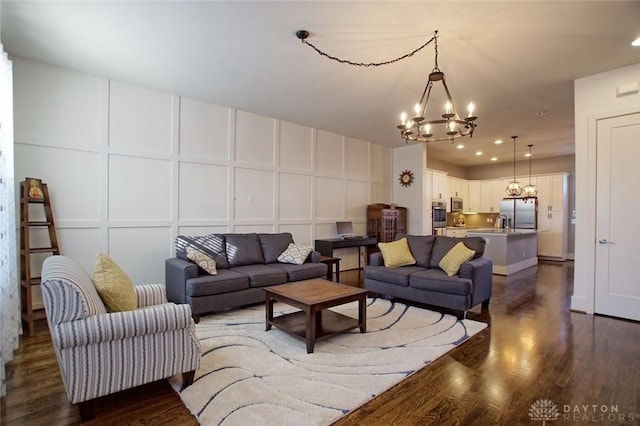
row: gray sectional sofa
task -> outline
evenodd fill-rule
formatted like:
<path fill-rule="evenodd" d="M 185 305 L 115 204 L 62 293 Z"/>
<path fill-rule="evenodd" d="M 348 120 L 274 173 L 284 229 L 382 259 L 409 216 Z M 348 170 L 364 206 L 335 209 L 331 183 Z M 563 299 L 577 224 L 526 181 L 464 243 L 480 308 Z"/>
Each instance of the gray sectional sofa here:
<path fill-rule="evenodd" d="M 415 265 L 402 266 L 394 268 L 385 267 L 381 253 L 373 253 L 370 257 L 370 264 L 364 267 L 364 287 L 371 292 L 439 307 L 456 310 L 458 317 L 465 318 L 467 310 L 481 303 L 483 309 L 488 308 L 492 292 L 492 260 L 483 256 L 485 241 L 480 237 L 457 238 L 442 236 L 427 236 L 397 235 L 396 240 L 406 236 L 412 255 L 417 260 Z M 468 248 L 476 252 L 474 258 L 462 264 L 457 275 L 449 276 L 438 266 L 442 258 L 459 242 L 463 242 Z"/>
<path fill-rule="evenodd" d="M 175 244 L 176 256 L 165 261 L 166 292 L 168 300 L 177 303 L 186 303 L 190 305 L 194 319 L 198 321 L 201 314 L 225 310 L 265 301 L 264 287 L 313 278 L 326 278 L 328 270 L 326 264 L 320 262 L 320 253 L 312 251 L 302 265 L 278 262 L 278 257 L 294 242 L 291 233 L 249 233 L 247 234 L 215 234 L 194 237 L 186 236 L 177 236 Z M 208 255 L 216 261 L 217 275 L 210 275 L 187 257 L 187 247 L 194 248 Z"/>

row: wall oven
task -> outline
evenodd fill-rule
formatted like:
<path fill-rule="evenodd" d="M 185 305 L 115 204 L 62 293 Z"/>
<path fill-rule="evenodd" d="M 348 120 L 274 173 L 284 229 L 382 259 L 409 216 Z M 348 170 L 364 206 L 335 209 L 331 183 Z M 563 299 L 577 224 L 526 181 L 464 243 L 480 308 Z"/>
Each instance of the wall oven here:
<path fill-rule="evenodd" d="M 444 235 L 446 228 L 446 219 L 447 221 L 446 212 L 446 203 L 441 201 L 433 201 L 432 204 L 432 235 Z"/>

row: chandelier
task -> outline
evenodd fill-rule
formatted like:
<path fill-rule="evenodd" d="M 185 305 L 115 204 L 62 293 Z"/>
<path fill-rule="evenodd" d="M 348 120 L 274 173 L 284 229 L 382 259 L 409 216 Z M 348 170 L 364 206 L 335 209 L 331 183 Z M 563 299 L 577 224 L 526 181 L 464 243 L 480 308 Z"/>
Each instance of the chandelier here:
<path fill-rule="evenodd" d="M 524 187 L 522 192 L 524 196 L 524 200 L 526 203 L 528 199 L 534 199 L 537 195 L 537 187 L 531 183 L 531 162 L 532 158 L 531 149 L 533 145 L 529 143 L 529 155 L 528 153 L 529 161 L 529 184 Z"/>
<path fill-rule="evenodd" d="M 475 122 L 477 118 L 474 114 L 475 107 L 473 103 L 469 103 L 467 116 L 461 119 L 446 83 L 445 74 L 438 68 L 438 36 L 436 31 L 434 36 L 435 48 L 435 65 L 428 77 L 428 81 L 425 87 L 419 102 L 414 107 L 414 117 L 410 119 L 404 111 L 401 115 L 401 124 L 397 126 L 403 139 L 407 142 L 419 141 L 427 143 L 435 141 L 452 140 L 466 136 L 472 137 L 476 126 Z M 441 82 L 447 101 L 444 107 L 444 111 L 439 117 L 427 118 L 427 113 L 431 113 L 432 108 L 428 108 L 428 104 L 434 84 Z"/>
<path fill-rule="evenodd" d="M 513 142 L 514 151 L 513 160 L 513 172 L 514 176 L 513 181 L 509 182 L 505 190 L 506 194 L 512 197 L 516 197 L 521 195 L 523 190 L 519 183 L 516 179 L 516 140 L 517 136 L 512 136 Z"/>

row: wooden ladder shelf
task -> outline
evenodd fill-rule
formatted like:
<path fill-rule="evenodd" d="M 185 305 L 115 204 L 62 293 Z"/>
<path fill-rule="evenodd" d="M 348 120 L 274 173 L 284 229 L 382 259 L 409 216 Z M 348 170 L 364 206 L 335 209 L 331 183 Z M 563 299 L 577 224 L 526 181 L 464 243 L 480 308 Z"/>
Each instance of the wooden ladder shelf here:
<path fill-rule="evenodd" d="M 33 276 L 34 263 L 38 262 L 42 256 L 32 258 L 32 254 L 41 254 L 60 255 L 59 247 L 47 184 L 38 179 L 32 178 L 26 178 L 20 185 L 20 200 L 21 210 L 20 233 L 21 290 L 22 312 L 22 319 L 29 336 L 34 336 L 34 321 L 45 318 L 44 306 L 34 306 L 33 286 L 39 286 L 41 282 L 41 276 Z M 31 235 L 31 229 L 42 229 L 46 227 L 48 231 L 48 245 L 39 247 L 32 247 L 32 239 L 41 235 Z M 41 220 L 31 220 L 33 216 L 37 216 Z"/>

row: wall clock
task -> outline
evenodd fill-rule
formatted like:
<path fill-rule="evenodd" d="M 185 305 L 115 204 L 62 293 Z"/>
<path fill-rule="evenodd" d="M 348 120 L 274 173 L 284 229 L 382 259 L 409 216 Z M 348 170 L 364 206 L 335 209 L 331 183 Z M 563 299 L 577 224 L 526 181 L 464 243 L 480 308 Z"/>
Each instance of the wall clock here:
<path fill-rule="evenodd" d="M 401 185 L 405 187 L 407 187 L 411 185 L 414 179 L 413 173 L 409 170 L 404 170 L 400 175 L 399 180 Z"/>

